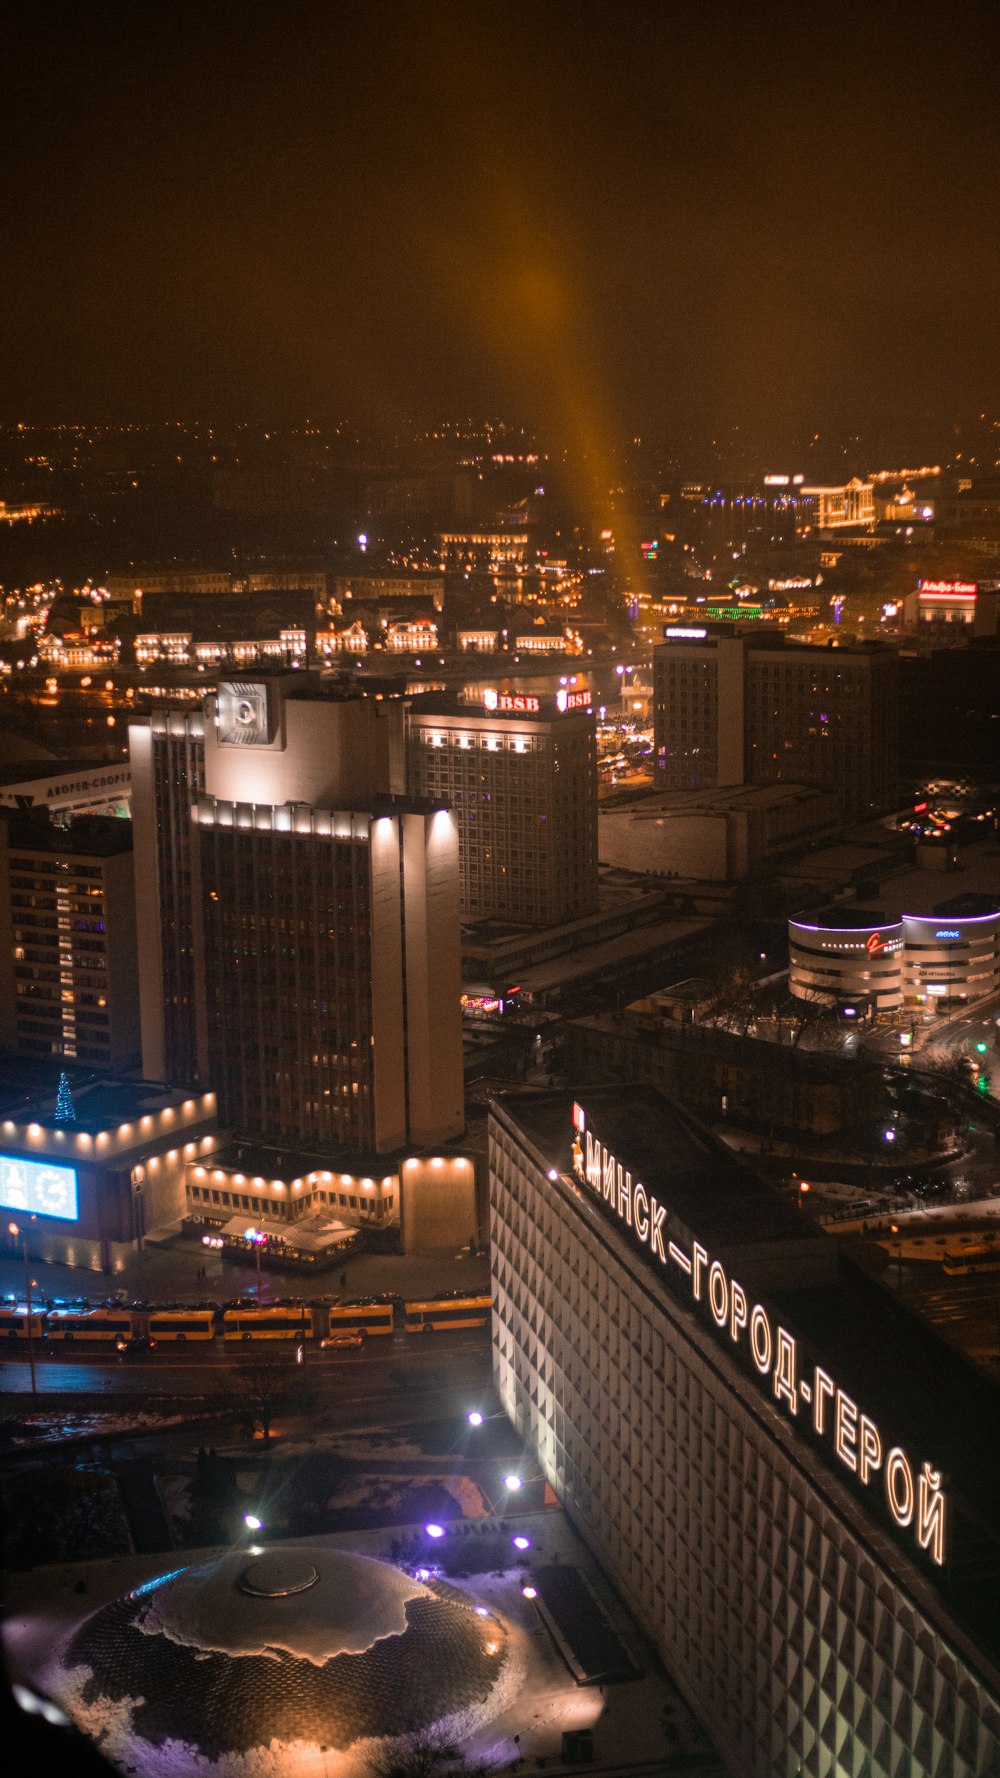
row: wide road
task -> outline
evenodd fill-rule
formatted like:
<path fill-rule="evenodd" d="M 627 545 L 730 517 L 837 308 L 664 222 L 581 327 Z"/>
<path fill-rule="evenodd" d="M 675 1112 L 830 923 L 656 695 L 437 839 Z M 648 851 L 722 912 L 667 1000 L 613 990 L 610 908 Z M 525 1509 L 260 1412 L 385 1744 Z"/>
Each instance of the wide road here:
<path fill-rule="evenodd" d="M 427 1335 L 422 1341 L 388 1342 L 388 1349 L 373 1341 L 360 1350 L 332 1351 L 307 1346 L 303 1367 L 297 1367 L 294 1350 L 285 1342 L 264 1341 L 225 1345 L 219 1343 L 127 1357 L 106 1350 L 74 1348 L 70 1358 L 64 1348 L 44 1347 L 36 1357 L 36 1378 L 38 1393 L 143 1396 L 222 1396 L 231 1399 L 238 1382 L 240 1364 L 255 1359 L 284 1361 L 301 1379 L 322 1393 L 355 1399 L 438 1387 L 446 1370 L 448 1388 L 472 1388 L 489 1375 L 490 1349 L 488 1330 L 472 1334 Z M 32 1383 L 25 1349 L 19 1345 L 17 1357 L 0 1359 L 0 1392 L 28 1395 Z"/>
<path fill-rule="evenodd" d="M 961 1009 L 935 1020 L 931 1027 L 917 1028 L 920 1042 L 911 1064 L 915 1079 L 919 1077 L 921 1067 L 933 1070 L 963 1057 L 969 1057 L 985 1068 L 990 1077 L 993 1099 L 1000 1099 L 1000 994 L 980 1000 L 972 1009 Z M 861 1039 L 865 1046 L 894 1062 L 905 1060 L 899 1042 L 899 1032 L 912 1029 L 912 1022 L 900 1013 L 893 1027 L 862 1034 Z M 975 1047 L 979 1043 L 986 1043 L 986 1051 L 980 1056 Z M 974 1082 L 970 1070 L 970 1086 Z"/>

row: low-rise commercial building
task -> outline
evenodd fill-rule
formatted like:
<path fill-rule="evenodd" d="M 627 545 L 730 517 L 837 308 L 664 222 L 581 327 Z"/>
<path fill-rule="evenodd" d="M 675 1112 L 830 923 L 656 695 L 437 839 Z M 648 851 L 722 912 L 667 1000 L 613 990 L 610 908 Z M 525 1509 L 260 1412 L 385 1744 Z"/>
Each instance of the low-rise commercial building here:
<path fill-rule="evenodd" d="M 210 1236 L 228 1230 L 226 1245 L 244 1245 L 249 1254 L 262 1230 L 273 1248 L 285 1252 L 295 1248 L 317 1266 L 333 1260 L 341 1250 L 341 1235 L 396 1228 L 403 1252 L 454 1248 L 477 1237 L 475 1162 L 469 1153 L 446 1149 L 386 1155 L 341 1153 L 336 1156 L 293 1155 L 231 1142 L 186 1161 L 186 1199 L 189 1224 L 202 1227 Z"/>
<path fill-rule="evenodd" d="M 12 1107 L 0 1121 L 0 1204 L 6 1220 L 16 1220 L 30 1255 L 44 1260 L 115 1272 L 147 1232 L 179 1221 L 185 1213 L 186 1167 L 214 1146 L 218 1137 L 215 1093 L 186 1094 L 162 1084 L 69 1071 L 72 1118 L 57 1117 L 56 1074 L 47 1091 L 31 1095 L 31 1111 Z"/>
<path fill-rule="evenodd" d="M 601 985 L 629 998 L 637 994 L 653 972 L 658 977 L 700 966 L 703 948 L 719 908 L 711 909 L 707 918 L 689 909 L 674 911 L 672 897 L 622 873 L 603 872 L 598 907 L 596 913 L 539 930 L 510 922 L 482 921 L 462 928 L 462 972 L 467 994 L 506 1003 L 520 996 L 521 1003 L 566 1009 Z"/>
<path fill-rule="evenodd" d="M 839 796 L 798 785 L 780 785 L 727 787 L 652 795 L 601 803 L 598 813 L 598 851 L 601 862 L 640 872 L 651 872 L 712 881 L 738 881 L 760 872 L 835 832 L 840 820 Z"/>
<path fill-rule="evenodd" d="M 632 1084 L 648 1084 L 685 1104 L 691 1112 L 717 1124 L 730 1120 L 770 1134 L 831 1135 L 846 1129 L 856 1132 L 878 1114 L 879 1087 L 876 1075 L 839 1056 L 823 1056 L 708 1025 L 681 1022 L 660 1008 L 654 995 L 628 1005 L 621 1017 L 591 1016 L 570 1021 L 565 1027 L 567 1075 L 579 1083 L 617 1080 Z"/>
<path fill-rule="evenodd" d="M 996 637 L 1000 631 L 1000 579 L 924 578 L 919 580 L 916 589 L 906 595 L 903 602 L 904 622 L 907 628 L 919 632 L 938 632 L 942 640 L 961 632 L 977 637 Z"/>
<path fill-rule="evenodd" d="M 930 1017 L 955 1010 L 1000 991 L 1000 898 L 959 897 L 940 903 L 932 914 L 888 918 L 876 912 L 852 907 L 828 910 L 811 921 L 789 920 L 789 986 L 794 995 L 836 1006 L 865 1002 L 876 1012 L 903 1007 Z M 965 904 L 975 902 L 975 911 Z"/>

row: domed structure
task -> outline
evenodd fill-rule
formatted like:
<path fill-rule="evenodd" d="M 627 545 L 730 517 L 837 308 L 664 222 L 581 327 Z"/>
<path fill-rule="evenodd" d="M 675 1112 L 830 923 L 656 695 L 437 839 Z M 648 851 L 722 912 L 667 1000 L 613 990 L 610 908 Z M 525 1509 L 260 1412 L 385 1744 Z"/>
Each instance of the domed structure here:
<path fill-rule="evenodd" d="M 501 1619 L 440 1580 L 416 1580 L 383 1560 L 321 1547 L 286 1546 L 265 1551 L 234 1550 L 207 1563 L 166 1573 L 94 1613 L 74 1632 L 47 1679 L 54 1696 L 113 1760 L 156 1776 L 207 1770 L 214 1774 L 307 1772 L 313 1763 L 331 1775 L 361 1771 L 373 1744 L 432 1729 L 452 1741 L 463 1740 L 510 1705 L 522 1678 Z"/>

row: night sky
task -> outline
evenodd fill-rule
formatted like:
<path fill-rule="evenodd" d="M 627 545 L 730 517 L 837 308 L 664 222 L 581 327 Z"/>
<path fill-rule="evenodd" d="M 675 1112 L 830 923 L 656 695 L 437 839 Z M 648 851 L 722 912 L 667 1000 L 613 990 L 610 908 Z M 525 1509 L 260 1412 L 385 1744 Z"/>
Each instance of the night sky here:
<path fill-rule="evenodd" d="M 997 31 L 993 6 L 730 6 L 620 0 L 620 4 L 382 3 L 260 7 L 171 4 L 12 8 L 4 17 L 4 419 L 354 415 L 382 424 L 496 412 L 557 427 L 584 443 L 609 429 L 741 423 L 778 442 L 791 427 L 866 424 L 883 413 L 929 413 L 942 421 L 995 404 L 1000 393 L 997 303 L 1000 245 Z"/>

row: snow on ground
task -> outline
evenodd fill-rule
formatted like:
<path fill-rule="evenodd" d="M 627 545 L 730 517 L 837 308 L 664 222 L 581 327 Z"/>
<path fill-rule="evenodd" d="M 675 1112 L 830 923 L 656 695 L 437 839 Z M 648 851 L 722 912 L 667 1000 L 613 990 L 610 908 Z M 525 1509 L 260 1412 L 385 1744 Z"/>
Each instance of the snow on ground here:
<path fill-rule="evenodd" d="M 18 1422 L 24 1430 L 14 1434 L 11 1443 L 16 1446 L 43 1446 L 86 1437 L 105 1436 L 162 1429 L 182 1422 L 185 1416 L 136 1413 L 118 1413 L 111 1411 L 97 1410 L 92 1412 L 63 1411 L 18 1415 Z"/>
<path fill-rule="evenodd" d="M 136 1626 L 144 1635 L 163 1635 L 183 1646 L 240 1656 L 252 1655 L 279 1658 L 282 1652 L 320 1666 L 341 1653 L 360 1654 L 387 1637 L 403 1636 L 407 1630 L 406 1603 L 416 1597 L 431 1597 L 429 1588 L 396 1568 L 341 1549 L 319 1557 L 312 1571 L 316 1580 L 287 1598 L 250 1595 L 236 1584 L 247 1569 L 247 1551 L 241 1549 L 210 1563 L 184 1568 L 149 1591 Z M 258 1564 L 287 1562 L 309 1570 L 308 1552 L 300 1545 L 274 1546 Z"/>
<path fill-rule="evenodd" d="M 989 1198 L 958 1204 L 931 1205 L 902 1211 L 870 1211 L 862 1218 L 836 1222 L 837 1233 L 860 1233 L 863 1225 L 896 1255 L 899 1247 L 899 1238 L 889 1226 L 894 1223 L 903 1234 L 903 1257 L 922 1258 L 938 1260 L 945 1247 L 951 1248 L 986 1238 L 986 1233 L 962 1233 L 960 1225 L 964 1223 L 995 1223 L 1000 1236 L 1000 1198 Z"/>
<path fill-rule="evenodd" d="M 459 1508 L 463 1518 L 481 1518 L 487 1516 L 489 1509 L 479 1488 L 469 1477 L 452 1474 L 421 1474 L 417 1476 L 386 1475 L 370 1472 L 352 1478 L 326 1500 L 327 1510 L 338 1511 L 367 1507 L 376 1510 L 398 1510 L 413 1489 L 437 1486 L 449 1494 Z"/>
<path fill-rule="evenodd" d="M 348 1459 L 370 1459 L 373 1455 L 395 1461 L 407 1461 L 422 1458 L 425 1454 L 418 1445 L 405 1441 L 399 1441 L 376 1434 L 369 1438 L 363 1435 L 351 1437 L 334 1433 L 319 1433 L 280 1441 L 281 1457 L 305 1455 L 317 1450 L 326 1450 Z"/>

